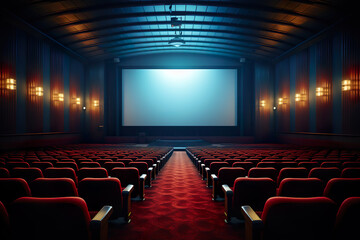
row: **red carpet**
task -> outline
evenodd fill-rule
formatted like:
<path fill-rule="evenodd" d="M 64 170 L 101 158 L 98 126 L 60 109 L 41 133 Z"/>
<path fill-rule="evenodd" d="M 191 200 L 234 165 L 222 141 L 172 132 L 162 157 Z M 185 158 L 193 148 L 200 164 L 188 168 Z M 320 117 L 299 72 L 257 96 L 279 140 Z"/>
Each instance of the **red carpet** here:
<path fill-rule="evenodd" d="M 226 224 L 224 221 L 224 202 L 215 202 L 211 200 L 211 189 L 206 188 L 205 183 L 201 178 L 197 170 L 184 151 L 175 151 L 167 163 L 161 171 L 159 176 L 153 183 L 152 187 L 145 190 L 146 196 L 146 200 L 142 202 L 132 202 L 132 222 L 129 224 L 109 227 L 109 239 L 142 240 L 152 239 L 161 240 L 191 239 L 198 240 L 205 239 L 209 240 L 222 239 L 232 240 L 233 239 L 244 239 L 244 228 L 242 224 Z"/>

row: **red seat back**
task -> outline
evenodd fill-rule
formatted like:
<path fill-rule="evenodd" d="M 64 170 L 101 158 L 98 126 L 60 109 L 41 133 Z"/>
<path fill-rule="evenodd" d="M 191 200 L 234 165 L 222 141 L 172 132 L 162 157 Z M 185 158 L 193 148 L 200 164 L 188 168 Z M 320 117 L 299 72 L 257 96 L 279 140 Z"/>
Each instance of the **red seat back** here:
<path fill-rule="evenodd" d="M 305 239 L 310 240 L 322 240 L 331 239 L 333 227 L 334 226 L 336 211 L 336 206 L 333 201 L 325 197 L 303 198 L 273 197 L 266 201 L 261 217 L 264 225 L 263 230 L 263 239 L 270 240 L 301 240 Z"/>
<path fill-rule="evenodd" d="M 20 178 L 4 178 L 0 179 L 0 200 L 6 207 L 13 201 L 18 198 L 23 197 L 31 196 L 31 192 L 27 182 L 24 179 Z"/>
<path fill-rule="evenodd" d="M 127 167 L 123 168 L 114 168 L 111 170 L 110 175 L 111 177 L 115 177 L 119 179 L 121 183 L 121 185 L 126 187 L 126 186 L 130 184 L 134 185 L 134 189 L 131 195 L 132 198 L 134 198 L 138 196 L 139 194 L 139 184 L 140 184 L 139 180 L 140 176 L 139 171 L 137 168 L 133 167 Z"/>
<path fill-rule="evenodd" d="M 78 173 L 78 181 L 81 181 L 82 179 L 90 177 L 91 178 L 107 178 L 108 176 L 108 172 L 105 168 L 101 168 L 101 167 L 99 168 L 81 168 Z"/>
<path fill-rule="evenodd" d="M 248 173 L 248 177 L 255 178 L 259 177 L 260 178 L 266 177 L 270 178 L 275 181 L 277 180 L 278 173 L 276 169 L 272 167 L 254 167 L 256 168 L 251 168 Z"/>
<path fill-rule="evenodd" d="M 103 206 L 108 205 L 113 206 L 113 212 L 110 218 L 114 219 L 120 217 L 122 213 L 122 192 L 120 180 L 117 178 L 87 178 L 79 181 L 79 196 L 85 200 L 87 204 L 89 211 L 99 212 Z"/>
<path fill-rule="evenodd" d="M 352 197 L 345 199 L 342 203 L 337 213 L 336 219 L 335 230 L 335 240 L 352 239 L 354 239 L 355 236 L 359 236 L 359 232 L 358 228 L 359 228 L 360 205 L 360 197 Z"/>
<path fill-rule="evenodd" d="M 279 187 L 277 196 L 292 197 L 318 197 L 323 195 L 323 185 L 321 180 L 316 178 L 286 178 L 281 181 Z"/>
<path fill-rule="evenodd" d="M 38 168 L 33 167 L 25 168 L 16 167 L 11 170 L 11 176 L 17 178 L 22 178 L 25 180 L 29 183 L 38 178 L 42 178 L 43 176 L 43 175 L 42 171 Z"/>
<path fill-rule="evenodd" d="M 33 239 L 69 239 L 88 240 L 91 238 L 89 225 L 91 219 L 85 201 L 78 197 L 45 198 L 39 198 L 25 197 L 19 199 L 14 202 L 9 210 L 10 222 L 12 229 L 12 235 L 14 240 Z"/>
<path fill-rule="evenodd" d="M 340 205 L 346 198 L 351 197 L 360 197 L 360 178 L 336 178 L 329 180 L 324 190 L 324 194 L 323 195 L 333 200 L 340 206 Z"/>
<path fill-rule="evenodd" d="M 33 197 L 40 197 L 44 198 L 49 197 L 61 197 L 74 196 L 78 196 L 78 192 L 75 183 L 72 179 L 68 178 L 39 178 L 30 183 L 30 187 L 32 194 Z"/>

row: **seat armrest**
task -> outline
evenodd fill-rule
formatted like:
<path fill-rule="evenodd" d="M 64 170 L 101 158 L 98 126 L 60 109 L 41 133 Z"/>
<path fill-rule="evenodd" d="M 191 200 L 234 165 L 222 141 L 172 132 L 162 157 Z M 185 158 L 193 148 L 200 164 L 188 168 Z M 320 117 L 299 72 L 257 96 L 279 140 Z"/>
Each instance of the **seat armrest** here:
<path fill-rule="evenodd" d="M 259 216 L 256 213 L 250 206 L 246 205 L 241 207 L 241 211 L 243 216 L 245 220 L 245 240 L 260 240 L 261 238 L 261 234 L 263 226 L 263 223 Z"/>
<path fill-rule="evenodd" d="M 96 215 L 90 222 L 90 229 L 92 238 L 90 239 L 97 240 L 106 240 L 108 235 L 108 221 L 113 211 L 113 207 L 111 206 L 104 206 Z"/>
<path fill-rule="evenodd" d="M 215 174 L 211 174 L 212 184 L 213 187 L 212 192 L 212 200 L 216 200 L 217 198 L 218 192 L 219 191 L 218 187 L 219 189 L 218 184 L 218 178 Z"/>
<path fill-rule="evenodd" d="M 211 172 L 210 173 L 210 168 L 208 167 L 206 167 L 205 170 L 206 183 L 207 187 L 211 187 L 212 183 L 210 174 Z"/>
<path fill-rule="evenodd" d="M 142 174 L 140 177 L 140 181 L 146 181 L 144 180 L 148 177 L 147 176 L 146 174 Z"/>
<path fill-rule="evenodd" d="M 225 217 L 225 222 L 230 222 L 233 214 L 232 206 L 233 196 L 233 192 L 228 185 L 224 184 L 223 186 L 222 184 L 222 189 L 225 195 L 225 208 L 224 212 L 226 219 Z"/>
<path fill-rule="evenodd" d="M 130 184 L 122 191 L 123 203 L 123 214 L 125 221 L 125 222 L 129 223 L 131 220 L 131 193 L 132 193 L 134 189 L 134 185 Z"/>
<path fill-rule="evenodd" d="M 145 181 L 147 177 L 147 175 L 146 174 L 142 174 L 140 177 L 139 195 L 139 196 L 141 200 L 145 200 Z"/>
<path fill-rule="evenodd" d="M 154 167 L 152 168 L 156 170 L 153 172 L 153 179 L 155 179 L 157 174 L 158 174 L 159 170 L 159 166 L 155 163 L 152 165 Z"/>

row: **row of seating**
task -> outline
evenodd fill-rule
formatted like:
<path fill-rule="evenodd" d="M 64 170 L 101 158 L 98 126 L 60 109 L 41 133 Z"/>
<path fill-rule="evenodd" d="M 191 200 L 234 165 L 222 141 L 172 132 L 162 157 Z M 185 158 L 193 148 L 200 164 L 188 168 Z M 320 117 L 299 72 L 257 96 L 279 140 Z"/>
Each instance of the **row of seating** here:
<path fill-rule="evenodd" d="M 360 213 L 360 197 L 351 197 L 344 200 L 339 207 L 331 199 L 324 197 L 303 198 L 281 197 L 271 197 L 265 203 L 264 210 L 260 215 L 253 210 L 251 206 L 246 205 L 242 206 L 241 210 L 245 220 L 245 240 L 258 240 L 262 239 L 271 240 L 301 240 L 305 239 L 310 240 L 334 240 L 357 239 L 359 238 L 358 226 L 359 222 L 358 217 Z"/>

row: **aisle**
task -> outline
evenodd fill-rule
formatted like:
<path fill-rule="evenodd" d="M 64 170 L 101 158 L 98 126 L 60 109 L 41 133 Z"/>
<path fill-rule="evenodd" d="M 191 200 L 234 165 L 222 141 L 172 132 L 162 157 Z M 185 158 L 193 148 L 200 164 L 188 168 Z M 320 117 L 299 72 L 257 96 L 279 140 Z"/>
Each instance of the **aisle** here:
<path fill-rule="evenodd" d="M 130 240 L 174 240 L 181 239 L 192 240 L 239 239 L 244 239 L 243 232 L 243 226 L 236 224 L 233 225 L 224 223 L 224 202 L 215 202 L 211 200 L 211 189 L 206 188 L 195 167 L 184 151 L 175 151 L 154 182 L 152 187 L 145 190 L 146 196 L 146 200 L 142 202 L 133 202 L 132 207 L 133 216 L 131 224 L 109 228 L 109 240 L 121 239 Z"/>

